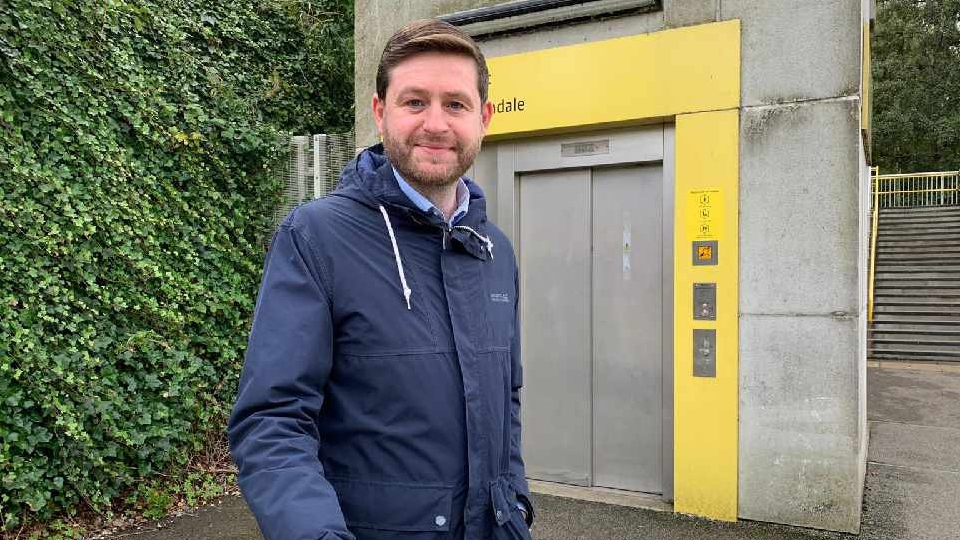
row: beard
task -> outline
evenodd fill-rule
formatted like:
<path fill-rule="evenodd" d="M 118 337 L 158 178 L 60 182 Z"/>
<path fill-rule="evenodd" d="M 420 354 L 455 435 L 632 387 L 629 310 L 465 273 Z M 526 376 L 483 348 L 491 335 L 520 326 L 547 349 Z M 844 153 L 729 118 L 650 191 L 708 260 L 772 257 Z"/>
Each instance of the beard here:
<path fill-rule="evenodd" d="M 426 187 L 442 187 L 451 185 L 460 179 L 473 163 L 480 149 L 481 142 L 479 138 L 475 143 L 467 144 L 452 137 L 445 138 L 416 135 L 404 140 L 396 139 L 385 129 L 383 133 L 383 143 L 386 156 L 405 180 Z M 419 156 L 414 153 L 417 144 L 442 146 L 452 148 L 453 152 L 446 152 L 441 156 Z"/>

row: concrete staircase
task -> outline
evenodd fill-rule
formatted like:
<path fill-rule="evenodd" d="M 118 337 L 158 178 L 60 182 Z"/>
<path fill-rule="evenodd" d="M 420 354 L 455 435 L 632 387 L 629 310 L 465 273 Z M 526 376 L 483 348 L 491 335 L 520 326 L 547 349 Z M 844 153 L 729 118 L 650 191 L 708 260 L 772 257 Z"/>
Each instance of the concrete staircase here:
<path fill-rule="evenodd" d="M 875 276 L 874 314 L 871 332 L 869 357 L 876 360 L 960 362 L 960 206 L 897 208 L 882 209 L 879 214 Z"/>

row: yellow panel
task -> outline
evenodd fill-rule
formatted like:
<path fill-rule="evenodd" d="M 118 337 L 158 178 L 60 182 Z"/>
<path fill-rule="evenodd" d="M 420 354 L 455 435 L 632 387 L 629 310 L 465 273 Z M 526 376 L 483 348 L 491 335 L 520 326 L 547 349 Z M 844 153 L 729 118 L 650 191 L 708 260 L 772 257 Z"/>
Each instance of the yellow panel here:
<path fill-rule="evenodd" d="M 675 316 L 675 511 L 732 521 L 737 519 L 738 451 L 738 177 L 738 110 L 679 115 L 676 121 L 676 173 Z M 717 329 L 716 378 L 693 377 L 693 328 Z M 692 283 L 717 283 L 717 320 L 708 322 L 692 320 Z M 717 241 L 717 266 L 692 266 L 693 240 L 709 238 Z M 703 236 L 703 223 L 709 223 L 712 233 Z M 704 219 L 704 208 L 710 208 L 709 219 Z"/>
<path fill-rule="evenodd" d="M 490 98 L 497 109 L 488 133 L 490 137 L 507 134 L 514 135 L 575 127 L 625 123 L 669 117 L 682 113 L 737 108 L 740 100 L 740 22 L 735 20 L 492 58 L 488 60 L 491 75 Z"/>
<path fill-rule="evenodd" d="M 862 77 L 861 100 L 861 128 L 866 138 L 868 156 L 870 151 L 869 145 L 871 137 L 872 103 L 872 86 L 871 37 L 870 22 L 863 23 L 862 34 Z"/>

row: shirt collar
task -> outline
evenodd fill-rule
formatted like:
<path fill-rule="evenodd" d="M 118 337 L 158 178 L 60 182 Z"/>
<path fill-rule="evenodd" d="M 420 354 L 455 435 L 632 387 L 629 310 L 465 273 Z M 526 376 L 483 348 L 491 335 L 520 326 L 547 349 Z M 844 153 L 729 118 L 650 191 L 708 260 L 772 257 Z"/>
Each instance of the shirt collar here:
<path fill-rule="evenodd" d="M 435 214 L 442 217 L 442 212 L 434 204 L 421 194 L 406 181 L 394 167 L 393 172 L 401 191 L 422 211 Z M 469 190 L 461 177 L 457 184 L 457 194 L 458 206 L 455 210 L 449 223 L 453 225 L 457 224 L 467 213 L 469 206 Z"/>

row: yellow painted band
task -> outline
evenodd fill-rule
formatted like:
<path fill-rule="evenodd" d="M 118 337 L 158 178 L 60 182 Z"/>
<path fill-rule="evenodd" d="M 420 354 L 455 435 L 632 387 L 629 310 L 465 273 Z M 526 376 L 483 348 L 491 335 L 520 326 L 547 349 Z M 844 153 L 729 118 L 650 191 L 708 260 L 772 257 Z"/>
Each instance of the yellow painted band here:
<path fill-rule="evenodd" d="M 861 103 L 861 129 L 869 138 L 871 127 L 872 74 L 870 22 L 865 22 L 862 27 L 862 60 Z"/>
<path fill-rule="evenodd" d="M 673 117 L 682 113 L 738 108 L 740 98 L 740 22 L 735 20 L 543 50 L 489 59 L 490 81 L 490 98 L 497 109 L 488 132 L 489 137 L 508 134 L 512 136 L 575 127 L 606 125 Z"/>

